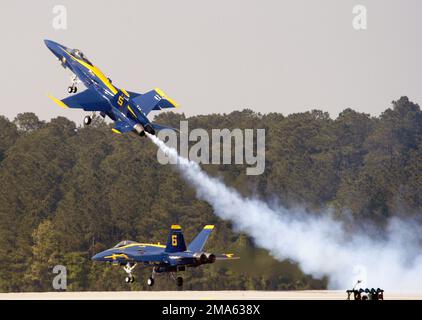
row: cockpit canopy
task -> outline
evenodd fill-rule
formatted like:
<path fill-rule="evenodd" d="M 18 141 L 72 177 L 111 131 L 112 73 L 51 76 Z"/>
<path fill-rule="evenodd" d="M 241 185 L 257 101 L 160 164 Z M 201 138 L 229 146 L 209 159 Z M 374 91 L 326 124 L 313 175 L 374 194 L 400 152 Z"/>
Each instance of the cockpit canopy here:
<path fill-rule="evenodd" d="M 86 57 L 83 53 L 83 52 L 78 49 L 74 49 L 71 51 L 71 55 L 76 58 L 82 60 L 92 66 L 92 64 Z"/>
<path fill-rule="evenodd" d="M 130 244 L 137 243 L 134 241 L 128 240 L 124 240 L 120 242 L 113 247 L 116 248 L 117 248 L 125 246 Z"/>

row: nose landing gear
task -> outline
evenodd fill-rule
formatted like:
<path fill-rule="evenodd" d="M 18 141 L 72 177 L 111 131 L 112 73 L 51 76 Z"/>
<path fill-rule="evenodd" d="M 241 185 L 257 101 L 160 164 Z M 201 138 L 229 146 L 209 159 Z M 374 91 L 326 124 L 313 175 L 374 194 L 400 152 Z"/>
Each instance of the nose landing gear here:
<path fill-rule="evenodd" d="M 135 281 L 135 277 L 132 274 L 133 269 L 136 267 L 136 263 L 132 265 L 129 263 L 127 263 L 123 268 L 126 273 L 128 274 L 125 278 L 125 282 L 128 283 L 133 283 Z"/>

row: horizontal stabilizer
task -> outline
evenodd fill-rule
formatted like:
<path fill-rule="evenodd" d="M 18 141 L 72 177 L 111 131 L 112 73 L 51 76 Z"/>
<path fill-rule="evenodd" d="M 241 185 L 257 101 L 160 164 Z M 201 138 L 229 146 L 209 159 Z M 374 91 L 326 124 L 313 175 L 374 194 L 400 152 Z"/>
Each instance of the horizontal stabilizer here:
<path fill-rule="evenodd" d="M 144 94 L 139 94 L 131 92 L 129 93 L 132 97 L 132 101 L 139 106 L 147 116 L 152 110 L 159 110 L 167 108 L 174 108 L 178 107 L 177 103 L 166 95 L 162 90 L 157 88 Z"/>

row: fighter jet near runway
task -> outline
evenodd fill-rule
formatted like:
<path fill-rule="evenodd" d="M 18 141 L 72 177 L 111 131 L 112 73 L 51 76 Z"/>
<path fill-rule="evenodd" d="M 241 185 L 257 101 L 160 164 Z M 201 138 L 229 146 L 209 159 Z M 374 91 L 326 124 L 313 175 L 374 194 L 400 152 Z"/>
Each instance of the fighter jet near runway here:
<path fill-rule="evenodd" d="M 210 264 L 218 260 L 239 259 L 231 254 L 219 254 L 207 253 L 203 251 L 204 246 L 214 227 L 210 225 L 205 226 L 202 230 L 190 244 L 186 246 L 182 231 L 180 225 L 172 225 L 166 245 L 141 243 L 127 240 L 120 242 L 114 247 L 99 253 L 92 257 L 93 260 L 107 262 L 123 266 L 128 275 L 125 279 L 126 283 L 134 282 L 134 278 L 132 272 L 138 263 L 143 265 L 152 267 L 152 275 L 147 281 L 148 286 L 153 286 L 156 274 L 169 272 L 176 281 L 177 286 L 183 286 L 183 277 L 176 277 L 177 271 L 185 271 L 186 267 L 197 267 L 204 264 Z"/>
<path fill-rule="evenodd" d="M 71 49 L 50 40 L 45 40 L 46 45 L 58 59 L 64 68 L 69 68 L 73 73 L 72 84 L 68 89 L 68 93 L 73 95 L 64 99 L 60 100 L 50 95 L 49 97 L 61 107 L 78 108 L 88 111 L 94 112 L 98 111 L 102 117 L 108 116 L 116 123 L 112 131 L 118 133 L 134 132 L 142 136 L 145 136 L 145 131 L 154 135 L 156 131 L 168 127 L 150 122 L 147 116 L 152 110 L 158 110 L 177 107 L 177 104 L 171 99 L 165 95 L 163 91 L 157 88 L 144 94 L 132 92 L 117 88 L 112 83 L 98 68 L 94 66 L 80 50 L 76 49 Z M 88 88 L 77 95 L 77 85 L 80 81 Z M 84 124 L 89 125 L 92 119 L 88 114 L 84 119 Z"/>

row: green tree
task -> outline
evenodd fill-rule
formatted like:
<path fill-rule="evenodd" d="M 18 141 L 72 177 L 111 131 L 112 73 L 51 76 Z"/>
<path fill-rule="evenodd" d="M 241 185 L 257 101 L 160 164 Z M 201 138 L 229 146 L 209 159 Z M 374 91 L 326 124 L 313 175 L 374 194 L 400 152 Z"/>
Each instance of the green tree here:
<path fill-rule="evenodd" d="M 33 239 L 34 243 L 32 247 L 32 252 L 28 270 L 25 274 L 25 278 L 28 288 L 35 291 L 44 290 L 52 290 L 52 281 L 54 276 L 53 271 L 54 266 L 60 264 L 61 261 L 60 256 L 60 249 L 58 240 L 55 231 L 54 226 L 50 219 L 47 219 L 40 223 L 33 233 Z"/>
<path fill-rule="evenodd" d="M 27 112 L 25 113 L 19 113 L 14 120 L 14 122 L 20 131 L 25 132 L 31 132 L 40 128 L 43 126 L 44 122 L 39 120 L 35 113 L 31 112 Z"/>

